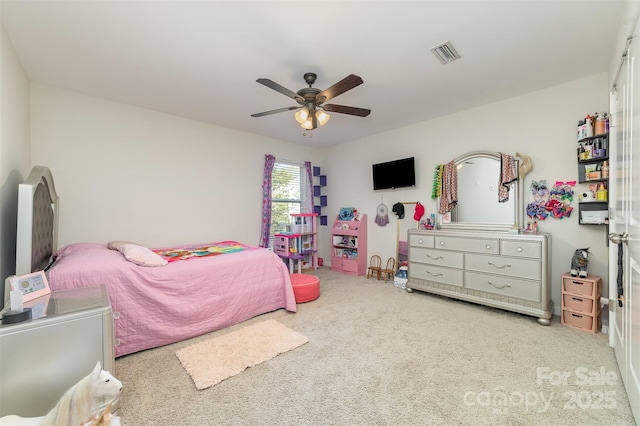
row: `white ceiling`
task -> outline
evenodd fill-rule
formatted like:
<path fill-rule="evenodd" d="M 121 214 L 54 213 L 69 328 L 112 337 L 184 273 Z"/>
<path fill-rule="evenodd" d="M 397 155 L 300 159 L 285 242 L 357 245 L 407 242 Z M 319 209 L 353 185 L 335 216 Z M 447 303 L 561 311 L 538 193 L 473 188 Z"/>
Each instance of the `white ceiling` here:
<path fill-rule="evenodd" d="M 626 2 L 613 0 L 553 1 L 524 0 L 480 1 L 163 1 L 19 1 L 1 0 L 0 7 L 2 23 L 30 80 L 124 103 L 296 143 L 318 146 L 338 144 L 609 70 L 611 53 Z M 295 92 L 306 86 L 302 74 L 313 71 L 319 76 L 314 87 L 325 89 L 351 73 L 361 76 L 365 83 L 333 99 L 330 103 L 368 108 L 373 112 L 366 118 L 334 113 L 328 123 L 305 137 L 290 111 L 253 119 L 249 114 L 296 105 L 293 100 L 254 81 L 266 77 Z M 463 58 L 443 66 L 428 49 L 449 40 Z"/>

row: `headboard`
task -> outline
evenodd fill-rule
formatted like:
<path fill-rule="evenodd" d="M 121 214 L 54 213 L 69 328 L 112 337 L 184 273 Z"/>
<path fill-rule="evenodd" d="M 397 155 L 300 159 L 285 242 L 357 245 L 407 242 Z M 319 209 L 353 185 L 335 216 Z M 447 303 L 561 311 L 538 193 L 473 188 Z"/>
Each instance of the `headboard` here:
<path fill-rule="evenodd" d="M 16 245 L 16 272 L 18 276 L 45 269 L 49 267 L 57 250 L 58 224 L 58 197 L 51 172 L 46 166 L 34 166 L 25 182 L 19 185 L 18 192 L 17 226 Z"/>

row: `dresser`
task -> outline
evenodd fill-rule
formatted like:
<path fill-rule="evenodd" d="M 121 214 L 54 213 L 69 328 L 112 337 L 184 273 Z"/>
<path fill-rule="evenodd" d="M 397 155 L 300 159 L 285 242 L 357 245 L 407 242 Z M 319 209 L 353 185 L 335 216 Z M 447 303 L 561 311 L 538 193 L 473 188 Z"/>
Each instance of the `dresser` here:
<path fill-rule="evenodd" d="M 550 234 L 519 234 L 466 231 L 410 230 L 408 238 L 409 244 L 409 279 L 407 283 L 407 291 L 419 290 L 537 317 L 540 324 L 549 326 L 553 311 L 553 304 L 550 298 L 550 279 L 549 268 L 550 246 Z"/>

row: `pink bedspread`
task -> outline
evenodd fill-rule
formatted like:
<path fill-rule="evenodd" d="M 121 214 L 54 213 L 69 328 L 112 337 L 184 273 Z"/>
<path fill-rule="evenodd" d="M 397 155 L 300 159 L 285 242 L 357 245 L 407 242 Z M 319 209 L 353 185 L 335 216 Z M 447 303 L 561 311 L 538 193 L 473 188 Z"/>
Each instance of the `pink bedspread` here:
<path fill-rule="evenodd" d="M 142 267 L 127 261 L 119 251 L 107 249 L 106 245 L 91 243 L 76 243 L 59 250 L 56 262 L 49 272 L 49 279 L 52 290 L 60 290 L 105 284 L 107 288 L 113 311 L 115 327 L 115 357 L 172 343 L 220 329 L 244 321 L 260 314 L 283 308 L 296 313 L 296 303 L 287 267 L 277 255 L 266 249 L 247 250 L 235 253 L 192 259 L 186 262 L 174 262 L 162 267 Z"/>

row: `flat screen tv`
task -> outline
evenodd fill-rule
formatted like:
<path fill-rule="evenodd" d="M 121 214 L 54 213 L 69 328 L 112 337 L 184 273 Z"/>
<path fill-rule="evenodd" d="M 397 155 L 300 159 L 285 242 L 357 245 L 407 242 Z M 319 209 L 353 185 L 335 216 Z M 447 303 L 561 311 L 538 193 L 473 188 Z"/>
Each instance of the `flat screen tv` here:
<path fill-rule="evenodd" d="M 406 158 L 372 165 L 373 177 L 373 186 L 374 190 L 392 189 L 406 187 L 415 186 L 415 162 L 414 157 Z"/>

